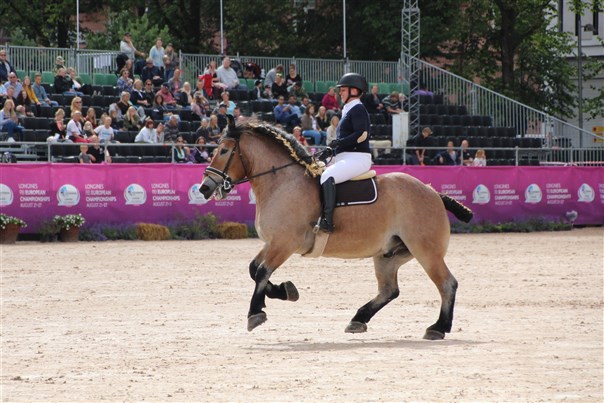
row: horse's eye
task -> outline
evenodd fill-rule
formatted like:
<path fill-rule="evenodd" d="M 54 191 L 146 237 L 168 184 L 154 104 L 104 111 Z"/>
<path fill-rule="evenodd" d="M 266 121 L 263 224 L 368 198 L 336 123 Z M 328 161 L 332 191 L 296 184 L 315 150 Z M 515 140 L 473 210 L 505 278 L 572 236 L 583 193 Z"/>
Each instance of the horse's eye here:
<path fill-rule="evenodd" d="M 228 151 L 227 149 L 223 149 L 220 151 L 220 155 L 223 155 L 227 153 Z"/>

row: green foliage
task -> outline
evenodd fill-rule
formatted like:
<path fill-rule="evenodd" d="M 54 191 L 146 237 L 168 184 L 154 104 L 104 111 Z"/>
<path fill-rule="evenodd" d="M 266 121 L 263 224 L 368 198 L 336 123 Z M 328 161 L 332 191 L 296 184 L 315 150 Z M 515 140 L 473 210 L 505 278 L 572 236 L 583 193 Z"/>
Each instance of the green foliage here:
<path fill-rule="evenodd" d="M 0 213 L 0 229 L 5 229 L 7 225 L 11 224 L 20 226 L 21 227 L 25 227 L 28 225 L 23 220 L 16 217 L 7 215 L 2 213 Z"/>
<path fill-rule="evenodd" d="M 173 239 L 185 239 L 189 240 L 210 239 L 218 237 L 218 220 L 214 214 L 209 213 L 205 215 L 197 215 L 194 219 L 187 221 L 182 221 L 173 223 L 169 223 L 166 225 L 169 229 Z"/>
<path fill-rule="evenodd" d="M 567 231 L 573 228 L 572 224 L 562 221 L 554 221 L 541 217 L 539 217 L 524 221 L 515 221 L 500 223 L 493 223 L 485 222 L 465 224 L 466 223 L 456 222 L 451 225 L 451 233 L 498 233 L 521 232 L 525 233 L 529 232 L 546 231 Z"/>
<path fill-rule="evenodd" d="M 60 232 L 60 227 L 52 220 L 44 220 L 41 225 L 39 232 L 41 242 L 52 242 L 57 241 L 58 237 L 58 233 Z"/>
<path fill-rule="evenodd" d="M 59 228 L 59 230 L 63 229 L 68 230 L 73 227 L 79 228 L 85 223 L 85 219 L 82 215 L 78 213 L 79 214 L 68 214 L 63 216 L 55 215 L 53 219 L 53 223 Z"/>
<path fill-rule="evenodd" d="M 85 36 L 87 43 L 87 47 L 91 49 L 119 49 L 121 39 L 126 32 L 130 32 L 132 36 L 134 45 L 138 50 L 148 54 L 149 50 L 154 46 L 157 38 L 161 36 L 164 46 L 173 40 L 166 26 L 159 26 L 149 20 L 149 16 L 145 14 L 140 17 L 132 18 L 132 12 L 129 10 L 125 10 L 118 13 L 110 13 L 107 29 L 107 32 L 101 33 L 97 33 L 87 32 Z"/>

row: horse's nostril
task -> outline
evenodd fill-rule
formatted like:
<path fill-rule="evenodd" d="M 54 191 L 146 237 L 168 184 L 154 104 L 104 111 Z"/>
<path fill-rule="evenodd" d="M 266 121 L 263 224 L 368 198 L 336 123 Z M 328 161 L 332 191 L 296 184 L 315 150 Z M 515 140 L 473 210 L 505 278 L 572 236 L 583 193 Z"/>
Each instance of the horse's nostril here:
<path fill-rule="evenodd" d="M 203 193 L 209 190 L 209 187 L 208 186 L 204 184 L 205 185 L 203 185 L 199 188 L 199 192 Z"/>

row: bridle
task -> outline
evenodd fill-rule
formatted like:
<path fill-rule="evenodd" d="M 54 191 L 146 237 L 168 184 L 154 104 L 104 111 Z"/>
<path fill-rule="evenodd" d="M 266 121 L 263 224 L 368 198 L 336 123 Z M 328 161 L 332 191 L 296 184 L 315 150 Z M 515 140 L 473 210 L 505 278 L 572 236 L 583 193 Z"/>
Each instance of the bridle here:
<path fill-rule="evenodd" d="M 217 187 L 221 194 L 224 192 L 228 194 L 236 185 L 243 183 L 248 182 L 252 179 L 272 173 L 274 174 L 278 171 L 298 163 L 296 161 L 292 161 L 284 165 L 277 167 L 274 166 L 270 169 L 254 175 L 248 175 L 248 170 L 244 162 L 244 160 L 241 154 L 239 143 L 239 139 L 230 137 L 226 137 L 221 140 L 219 144 L 226 140 L 232 140 L 235 142 L 235 146 L 231 150 L 226 164 L 224 170 L 221 170 L 208 166 L 203 175 L 208 177 Z M 228 174 L 228 170 L 232 161 L 236 151 L 237 151 L 244 171 L 244 177 L 238 180 L 234 181 L 232 179 Z M 218 182 L 209 174 L 213 174 L 222 178 L 222 183 Z"/>

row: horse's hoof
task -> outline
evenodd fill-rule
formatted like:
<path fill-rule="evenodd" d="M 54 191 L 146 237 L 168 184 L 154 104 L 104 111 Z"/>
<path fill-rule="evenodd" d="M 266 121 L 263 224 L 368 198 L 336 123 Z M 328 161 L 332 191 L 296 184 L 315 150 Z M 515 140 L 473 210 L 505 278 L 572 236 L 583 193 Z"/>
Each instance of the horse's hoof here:
<path fill-rule="evenodd" d="M 287 300 L 295 302 L 299 299 L 299 293 L 295 285 L 290 281 L 286 281 L 284 284 L 285 290 L 287 296 Z"/>
<path fill-rule="evenodd" d="M 262 324 L 267 321 L 267 316 L 265 312 L 261 312 L 259 313 L 248 317 L 248 322 L 247 331 L 251 331 L 258 326 Z"/>
<path fill-rule="evenodd" d="M 367 331 L 367 325 L 364 323 L 353 321 L 351 321 L 348 325 L 345 330 L 346 333 L 362 333 Z"/>
<path fill-rule="evenodd" d="M 439 331 L 435 330 L 427 329 L 423 337 L 423 339 L 428 340 L 442 340 L 445 338 L 445 334 Z"/>

